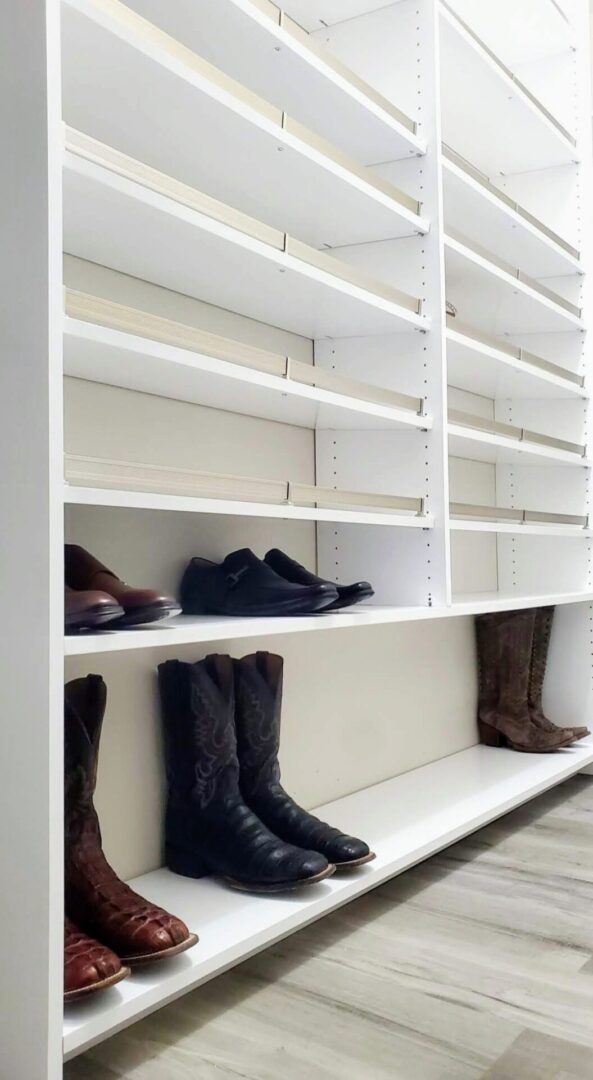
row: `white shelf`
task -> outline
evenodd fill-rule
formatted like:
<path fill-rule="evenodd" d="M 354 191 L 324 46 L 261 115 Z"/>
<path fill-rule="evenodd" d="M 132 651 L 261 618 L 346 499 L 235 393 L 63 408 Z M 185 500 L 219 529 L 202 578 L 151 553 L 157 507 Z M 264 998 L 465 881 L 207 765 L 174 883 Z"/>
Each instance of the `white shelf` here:
<path fill-rule="evenodd" d="M 131 7 L 266 100 L 329 140 L 365 165 L 422 154 L 427 150 L 425 140 L 416 134 L 414 122 L 392 103 L 338 62 L 316 38 L 310 38 L 302 28 L 303 22 L 291 4 L 283 5 L 288 16 L 268 0 L 205 0 L 192 4 L 181 0 L 130 0 Z M 339 0 L 343 19 L 347 4 Z M 359 3 L 348 6 L 365 7 Z"/>
<path fill-rule="evenodd" d="M 447 424 L 449 455 L 489 463 L 510 464 L 514 463 L 521 464 L 558 465 L 576 468 L 590 468 L 590 460 L 575 453 L 549 446 L 517 440 L 506 436 L 470 428 L 454 423 Z"/>
<path fill-rule="evenodd" d="M 589 539 L 593 538 L 593 529 L 570 525 L 525 523 L 522 524 L 489 520 L 475 520 L 452 519 L 450 523 L 450 530 L 457 532 L 486 532 L 511 534 L 518 537 L 531 536 L 551 536 Z"/>
<path fill-rule="evenodd" d="M 308 385 L 210 356 L 93 323 L 64 317 L 64 371 L 67 375 L 193 403 L 313 429 L 341 429 L 360 430 L 404 428 L 430 429 L 433 418 L 419 415 L 410 409 L 398 408 L 360 399 Z"/>
<path fill-rule="evenodd" d="M 431 514 L 406 514 L 393 511 L 369 511 L 294 505 L 283 503 L 264 503 L 232 500 L 221 498 L 207 498 L 162 494 L 94 487 L 80 487 L 66 483 L 64 490 L 64 500 L 67 505 L 89 505 L 204 514 L 256 517 L 378 525 L 394 528 L 432 528 L 434 520 Z"/>
<path fill-rule="evenodd" d="M 289 896 L 269 898 L 240 893 L 210 879 L 189 880 L 161 869 L 130 882 L 133 888 L 152 901 L 176 913 L 200 936 L 198 947 L 165 965 L 149 968 L 106 993 L 67 1011 L 64 1026 L 64 1054 L 67 1059 L 166 1003 L 377 886 L 591 764 L 593 760 L 593 741 L 587 740 L 551 755 L 532 755 L 476 746 L 317 809 L 316 813 L 344 831 L 365 837 L 377 855 L 376 861 L 355 873 L 334 877 L 317 886 Z"/>
<path fill-rule="evenodd" d="M 364 15 L 385 7 L 400 0 L 280 0 L 279 6 L 310 32 L 344 21 Z"/>
<path fill-rule="evenodd" d="M 452 236 L 445 235 L 445 259 L 448 298 L 458 307 L 460 319 L 487 334 L 498 336 L 529 333 L 560 332 L 585 329 L 582 319 L 530 285 Z"/>
<path fill-rule="evenodd" d="M 490 176 L 523 172 L 573 163 L 579 156 L 571 135 L 563 132 L 480 44 L 446 8 L 440 5 L 443 132 L 444 141 Z"/>
<path fill-rule="evenodd" d="M 580 262 L 573 249 L 569 250 L 546 232 L 544 227 L 539 227 L 516 210 L 457 163 L 449 159 L 444 151 L 442 160 L 443 170 L 445 226 L 450 231 L 465 233 L 481 246 L 492 251 L 534 278 L 556 277 L 580 272 Z"/>
<path fill-rule="evenodd" d="M 491 6 L 481 0 L 448 0 L 451 7 L 507 65 L 527 64 L 571 50 L 577 44 L 574 30 L 567 18 L 563 16 L 554 0 L 521 0 L 520 5 L 514 0 L 496 0 L 496 6 Z"/>
<path fill-rule="evenodd" d="M 306 632 L 320 632 L 437 618 L 448 613 L 435 608 L 423 607 L 387 607 L 358 605 L 345 612 L 294 617 L 258 618 L 242 618 L 181 615 L 160 624 L 133 630 L 105 631 L 95 634 L 69 635 L 64 638 L 64 651 L 66 656 L 89 655 L 149 648 L 167 648 L 187 644 L 194 644 L 264 636 L 266 637 Z"/>
<path fill-rule="evenodd" d="M 499 349 L 470 337 L 451 326 L 446 329 L 448 381 L 450 385 L 493 399 L 508 398 L 587 398 L 587 390 L 571 381 L 528 362 L 510 355 Z"/>
<path fill-rule="evenodd" d="M 383 296 L 335 275 L 322 267 L 326 256 L 320 255 L 318 266 L 280 248 L 262 240 L 82 156 L 66 150 L 64 157 L 64 249 L 69 253 L 270 324 L 313 338 L 395 332 L 427 327 L 427 319 L 385 297 L 391 292 L 386 287 Z M 299 245 L 291 241 L 291 250 L 300 251 Z"/>

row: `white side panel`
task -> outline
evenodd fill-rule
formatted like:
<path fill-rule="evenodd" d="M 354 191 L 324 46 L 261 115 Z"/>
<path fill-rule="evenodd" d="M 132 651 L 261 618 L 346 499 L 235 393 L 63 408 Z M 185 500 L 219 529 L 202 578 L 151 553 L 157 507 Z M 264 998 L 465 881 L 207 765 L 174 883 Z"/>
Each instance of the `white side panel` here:
<path fill-rule="evenodd" d="M 60 496 L 61 412 L 61 333 L 60 310 L 61 196 L 60 187 L 59 0 L 33 0 L 27 4 L 0 4 L 0 133 L 5 154 L 0 176 L 2 343 L 0 370 L 0 451 L 3 513 L 0 534 L 0 592 L 7 613 L 0 630 L 0 678 L 3 720 L 0 729 L 2 888 L 0 892 L 0 920 L 4 928 L 0 980 L 0 1073 L 9 1080 L 57 1080 L 61 1076 L 63 876 L 62 661 L 63 592 L 62 508 Z"/>

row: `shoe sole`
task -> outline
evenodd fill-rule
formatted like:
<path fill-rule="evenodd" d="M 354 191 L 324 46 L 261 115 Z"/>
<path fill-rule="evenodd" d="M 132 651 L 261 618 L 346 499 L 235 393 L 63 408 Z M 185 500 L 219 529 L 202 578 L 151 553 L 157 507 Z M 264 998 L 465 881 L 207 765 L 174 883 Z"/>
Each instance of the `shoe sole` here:
<path fill-rule="evenodd" d="M 352 869 L 366 864 L 372 861 L 376 858 L 376 854 L 373 852 L 369 852 L 368 854 L 357 859 L 341 862 L 335 862 L 336 871 Z"/>
<path fill-rule="evenodd" d="M 371 598 L 374 596 L 374 590 L 365 590 L 349 598 L 339 599 L 332 602 L 323 611 L 322 613 L 336 611 L 348 608 Z"/>
<path fill-rule="evenodd" d="M 196 945 L 199 940 L 198 935 L 190 933 L 189 937 L 179 944 L 160 951 L 132 956 L 122 957 L 122 962 L 130 967 L 146 965 L 155 962 L 176 956 L 188 950 Z"/>
<path fill-rule="evenodd" d="M 293 891 L 302 887 L 315 884 L 327 878 L 335 873 L 336 868 L 334 864 L 328 864 L 328 867 L 316 875 L 306 878 L 284 883 L 258 884 L 246 883 L 224 876 L 223 880 L 234 889 L 241 891 L 253 893 L 276 893 Z"/>
<path fill-rule="evenodd" d="M 259 606 L 239 611 L 226 610 L 222 612 L 213 610 L 207 607 L 192 610 L 191 605 L 183 608 L 184 613 L 192 615 L 207 615 L 211 616 L 244 618 L 253 617 L 276 617 L 320 614 L 324 614 L 327 609 L 327 598 L 318 599 L 315 603 L 299 601 L 280 605 Z"/>
<path fill-rule="evenodd" d="M 65 617 L 65 628 L 66 632 L 73 632 L 85 629 L 93 629 L 111 622 L 121 617 L 124 613 L 124 609 L 120 605 L 114 604 L 111 607 L 103 605 L 93 608 L 88 609 L 84 612 L 67 615 Z"/>
<path fill-rule="evenodd" d="M 86 998 L 95 993 L 109 988 L 117 984 L 131 974 L 129 967 L 123 966 L 119 972 L 105 979 L 91 985 L 74 990 L 65 992 L 63 996 L 64 1002 L 68 1004 Z"/>
<path fill-rule="evenodd" d="M 121 617 L 112 623 L 109 629 L 123 629 L 138 625 L 148 624 L 167 619 L 180 614 L 182 608 L 178 605 L 149 605 L 136 611 L 124 612 Z"/>

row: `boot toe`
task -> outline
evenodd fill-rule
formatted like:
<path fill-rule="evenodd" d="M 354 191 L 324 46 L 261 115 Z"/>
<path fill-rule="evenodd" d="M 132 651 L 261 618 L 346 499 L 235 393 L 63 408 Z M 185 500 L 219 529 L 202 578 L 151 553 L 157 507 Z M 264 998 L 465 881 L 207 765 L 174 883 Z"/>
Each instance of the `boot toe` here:
<path fill-rule="evenodd" d="M 353 837 L 343 836 L 331 842 L 325 853 L 328 859 L 337 865 L 339 865 L 358 862 L 363 859 L 368 860 L 371 853 L 368 845 L 363 841 Z"/>
<path fill-rule="evenodd" d="M 313 851 L 303 851 L 302 855 L 294 867 L 295 875 L 299 880 L 304 880 L 317 877 L 324 874 L 328 869 L 328 860 L 325 856 Z"/>
<path fill-rule="evenodd" d="M 132 930 L 127 945 L 124 949 L 126 960 L 131 962 L 136 958 L 145 958 L 163 953 L 175 948 L 190 938 L 189 930 L 182 921 L 172 916 L 166 916 L 162 918 L 150 919 Z"/>

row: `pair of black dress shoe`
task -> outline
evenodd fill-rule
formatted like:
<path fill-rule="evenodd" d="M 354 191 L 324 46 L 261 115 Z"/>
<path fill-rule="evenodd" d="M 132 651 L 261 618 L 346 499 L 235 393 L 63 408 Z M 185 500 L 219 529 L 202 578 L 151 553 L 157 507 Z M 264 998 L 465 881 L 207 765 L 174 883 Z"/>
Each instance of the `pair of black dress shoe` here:
<path fill-rule="evenodd" d="M 184 574 L 180 588 L 182 605 L 184 613 L 235 616 L 275 616 L 333 612 L 353 605 L 373 596 L 374 591 L 368 582 L 362 581 L 347 585 L 337 585 L 319 577 L 278 549 L 271 549 L 262 561 L 249 549 L 245 548 L 230 554 L 219 564 L 197 557 L 191 560 Z"/>
<path fill-rule="evenodd" d="M 278 758 L 282 695 L 283 658 L 260 651 L 236 661 L 227 655 L 210 655 L 194 664 L 171 660 L 159 665 L 159 678 L 168 787 L 165 833 L 167 867 L 173 872 L 193 879 L 214 873 L 237 889 L 256 892 L 278 892 L 318 883 L 340 869 L 350 869 L 370 862 L 375 856 L 364 841 L 345 834 L 302 809 L 282 787 Z"/>

